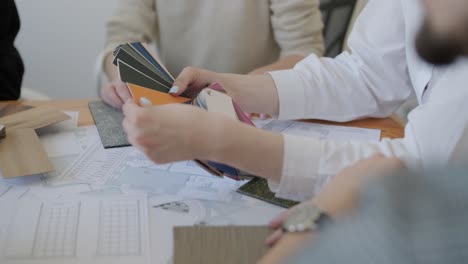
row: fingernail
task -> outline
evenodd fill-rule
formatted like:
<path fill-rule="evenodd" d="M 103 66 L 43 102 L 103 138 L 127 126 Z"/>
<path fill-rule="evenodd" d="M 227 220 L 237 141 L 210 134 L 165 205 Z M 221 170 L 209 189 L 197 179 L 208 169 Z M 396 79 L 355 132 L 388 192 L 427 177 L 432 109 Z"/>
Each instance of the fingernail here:
<path fill-rule="evenodd" d="M 143 107 L 143 105 L 150 106 L 152 105 L 152 102 L 148 99 L 144 97 L 141 97 L 140 99 L 140 103 Z"/>
<path fill-rule="evenodd" d="M 170 89 L 169 93 L 171 94 L 175 94 L 179 92 L 179 87 L 178 86 L 174 86 Z"/>

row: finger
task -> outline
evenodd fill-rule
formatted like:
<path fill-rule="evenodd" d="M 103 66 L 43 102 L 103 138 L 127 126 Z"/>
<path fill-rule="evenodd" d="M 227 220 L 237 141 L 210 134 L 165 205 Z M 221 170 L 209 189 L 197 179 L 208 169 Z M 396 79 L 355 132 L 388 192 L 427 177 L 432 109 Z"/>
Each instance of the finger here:
<path fill-rule="evenodd" d="M 131 131 L 131 126 L 129 121 L 128 118 L 124 118 L 122 122 L 122 126 L 127 136 L 128 139 L 131 144 L 130 139 L 131 133 L 132 129 Z"/>
<path fill-rule="evenodd" d="M 277 229 L 281 227 L 289 212 L 290 211 L 285 211 L 271 221 L 270 222 L 269 224 L 270 228 L 275 229 Z"/>
<path fill-rule="evenodd" d="M 283 232 L 282 229 L 278 229 L 265 240 L 265 244 L 271 247 L 275 245 L 281 238 L 283 236 Z"/>
<path fill-rule="evenodd" d="M 133 121 L 135 117 L 135 116 L 140 108 L 133 100 L 134 99 L 128 99 L 123 106 L 122 109 L 124 115 L 129 121 Z"/>
<path fill-rule="evenodd" d="M 145 147 L 144 136 L 140 134 L 141 130 L 134 125 L 128 118 L 125 118 L 122 123 L 123 128 L 127 136 L 128 141 L 130 144 L 143 152 Z"/>
<path fill-rule="evenodd" d="M 362 169 L 366 171 L 368 175 L 369 174 L 374 174 L 375 176 L 383 174 L 388 174 L 388 173 L 396 170 L 403 169 L 405 166 L 401 160 L 397 158 L 393 157 L 385 157 L 383 154 L 379 153 L 372 156 L 363 162 Z"/>
<path fill-rule="evenodd" d="M 382 153 L 378 153 L 373 155 L 368 159 L 370 163 L 372 163 L 376 160 L 381 160 L 386 158 L 385 155 L 383 155 Z"/>
<path fill-rule="evenodd" d="M 114 85 L 110 84 L 102 89 L 100 94 L 103 101 L 115 108 L 116 108 L 120 109 L 124 103 L 116 93 Z"/>
<path fill-rule="evenodd" d="M 196 94 L 202 89 L 211 84 L 211 73 L 207 71 L 192 67 L 186 67 L 176 79 L 172 88 L 169 93 L 173 95 L 178 96 L 187 91 L 191 94 Z M 190 91 L 187 90 L 190 88 Z"/>
<path fill-rule="evenodd" d="M 126 84 L 120 81 L 115 81 L 115 90 L 117 94 L 121 99 L 124 102 L 128 100 L 128 99 L 132 97 Z"/>
<path fill-rule="evenodd" d="M 173 86 L 168 93 L 178 96 L 187 90 L 187 89 L 191 84 L 195 82 L 198 77 L 199 74 L 197 69 L 190 67 L 186 67 L 188 68 L 184 68 L 180 75 L 178 76 L 174 82 Z"/>
<path fill-rule="evenodd" d="M 124 119 L 122 122 L 122 126 L 127 136 L 127 139 L 130 144 L 134 146 L 135 146 L 134 137 L 134 127 L 133 127 L 128 119 L 129 118 L 124 118 Z"/>
<path fill-rule="evenodd" d="M 374 170 L 379 174 L 387 175 L 391 175 L 392 172 L 398 171 L 404 169 L 405 169 L 406 166 L 400 159 L 396 158 L 387 158 L 380 160 L 375 166 Z"/>

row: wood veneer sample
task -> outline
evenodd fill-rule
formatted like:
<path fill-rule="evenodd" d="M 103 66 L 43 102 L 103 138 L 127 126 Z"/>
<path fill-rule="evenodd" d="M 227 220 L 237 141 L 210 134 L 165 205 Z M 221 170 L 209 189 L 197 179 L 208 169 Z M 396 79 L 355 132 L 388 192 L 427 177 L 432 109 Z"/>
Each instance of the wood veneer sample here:
<path fill-rule="evenodd" d="M 0 141 L 0 171 L 4 178 L 10 178 L 33 175 L 42 173 L 46 173 L 54 171 L 54 167 L 49 160 L 47 154 L 34 130 L 35 129 L 23 129 L 7 130 L 7 134 L 5 138 Z"/>
<path fill-rule="evenodd" d="M 225 264 L 250 263 L 255 263 L 266 253 L 268 249 L 264 242 L 267 237 L 272 231 L 267 226 L 229 226 L 221 227 L 195 226 L 193 227 L 174 227 L 174 264 L 183 264 L 187 263 L 196 264 L 217 264 L 221 263 Z"/>
<path fill-rule="evenodd" d="M 33 108 L 32 106 L 29 106 L 17 103 L 7 102 L 4 102 L 0 103 L 0 118 L 4 116 L 10 115 L 15 113 L 19 112 Z"/>
<path fill-rule="evenodd" d="M 40 106 L 34 108 L 0 118 L 0 123 L 6 126 L 7 130 L 11 131 L 12 130 L 21 129 L 25 128 L 36 129 L 44 127 L 63 121 L 70 119 L 70 117 L 61 111 L 55 109 L 50 107 L 44 106 Z"/>

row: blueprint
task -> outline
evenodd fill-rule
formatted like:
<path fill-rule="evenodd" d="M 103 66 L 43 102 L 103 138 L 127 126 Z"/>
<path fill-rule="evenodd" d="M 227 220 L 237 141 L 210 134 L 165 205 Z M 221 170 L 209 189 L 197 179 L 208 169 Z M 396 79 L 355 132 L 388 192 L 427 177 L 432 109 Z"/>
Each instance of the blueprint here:
<path fill-rule="evenodd" d="M 0 262 L 5 264 L 12 263 L 134 263 L 149 263 L 148 209 L 146 197 L 128 196 L 113 196 L 97 198 L 82 196 L 66 199 L 50 201 L 43 201 L 27 197 L 20 200 L 7 209 L 7 205 L 0 205 L 1 209 L 6 213 L 2 214 L 0 237 Z"/>
<path fill-rule="evenodd" d="M 212 176 L 192 161 L 179 162 L 168 164 L 156 164 L 134 147 L 103 149 L 95 126 L 76 128 L 77 115 L 71 122 L 40 131 L 40 137 L 56 169 L 53 173 L 9 180 L 0 179 L 0 249 L 0 263 L 170 263 L 172 248 L 172 230 L 173 226 L 192 225 L 264 225 L 285 209 L 240 194 L 235 191 L 246 182 Z M 381 132 L 377 130 L 343 127 L 288 121 L 254 120 L 258 127 L 280 133 L 342 141 L 379 141 Z"/>
<path fill-rule="evenodd" d="M 313 137 L 325 140 L 332 140 L 341 142 L 346 141 L 353 141 L 357 142 L 370 141 L 379 141 L 381 136 L 381 130 L 350 127 L 331 125 L 327 125 L 307 122 L 275 120 L 268 119 L 270 120 L 256 120 L 254 121 L 257 127 L 274 132 L 298 136 Z"/>

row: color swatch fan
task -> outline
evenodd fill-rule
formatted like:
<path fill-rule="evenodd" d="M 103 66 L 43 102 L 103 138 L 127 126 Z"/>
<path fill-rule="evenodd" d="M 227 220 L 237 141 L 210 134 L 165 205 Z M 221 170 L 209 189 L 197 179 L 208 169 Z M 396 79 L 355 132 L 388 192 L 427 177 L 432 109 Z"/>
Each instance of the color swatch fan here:
<path fill-rule="evenodd" d="M 117 47 L 113 53 L 115 57 L 113 63 L 117 66 L 121 80 L 126 83 L 132 96 L 137 103 L 142 104 L 161 105 L 175 103 L 182 103 L 191 104 L 207 111 L 222 114 L 231 119 L 239 121 L 254 126 L 250 120 L 240 108 L 219 84 L 212 84 L 201 91 L 195 98 L 179 97 L 168 94 L 174 82 L 174 78 L 152 53 L 148 50 L 147 45 L 140 43 L 127 43 Z M 235 168 L 222 164 L 206 161 L 195 160 L 196 163 L 209 172 L 217 176 L 226 176 L 237 180 L 244 179 L 244 176 L 250 176 Z"/>
<path fill-rule="evenodd" d="M 126 83 L 130 92 L 137 103 L 140 103 L 142 98 L 149 100 L 152 105 L 160 105 L 172 103 L 184 103 L 191 100 L 183 97 L 174 97 L 168 93 L 174 82 L 174 78 L 150 52 L 147 48 L 145 44 L 139 43 L 129 43 L 118 46 L 114 52 L 115 57 L 113 62 L 118 68 L 119 75 L 122 81 Z"/>

